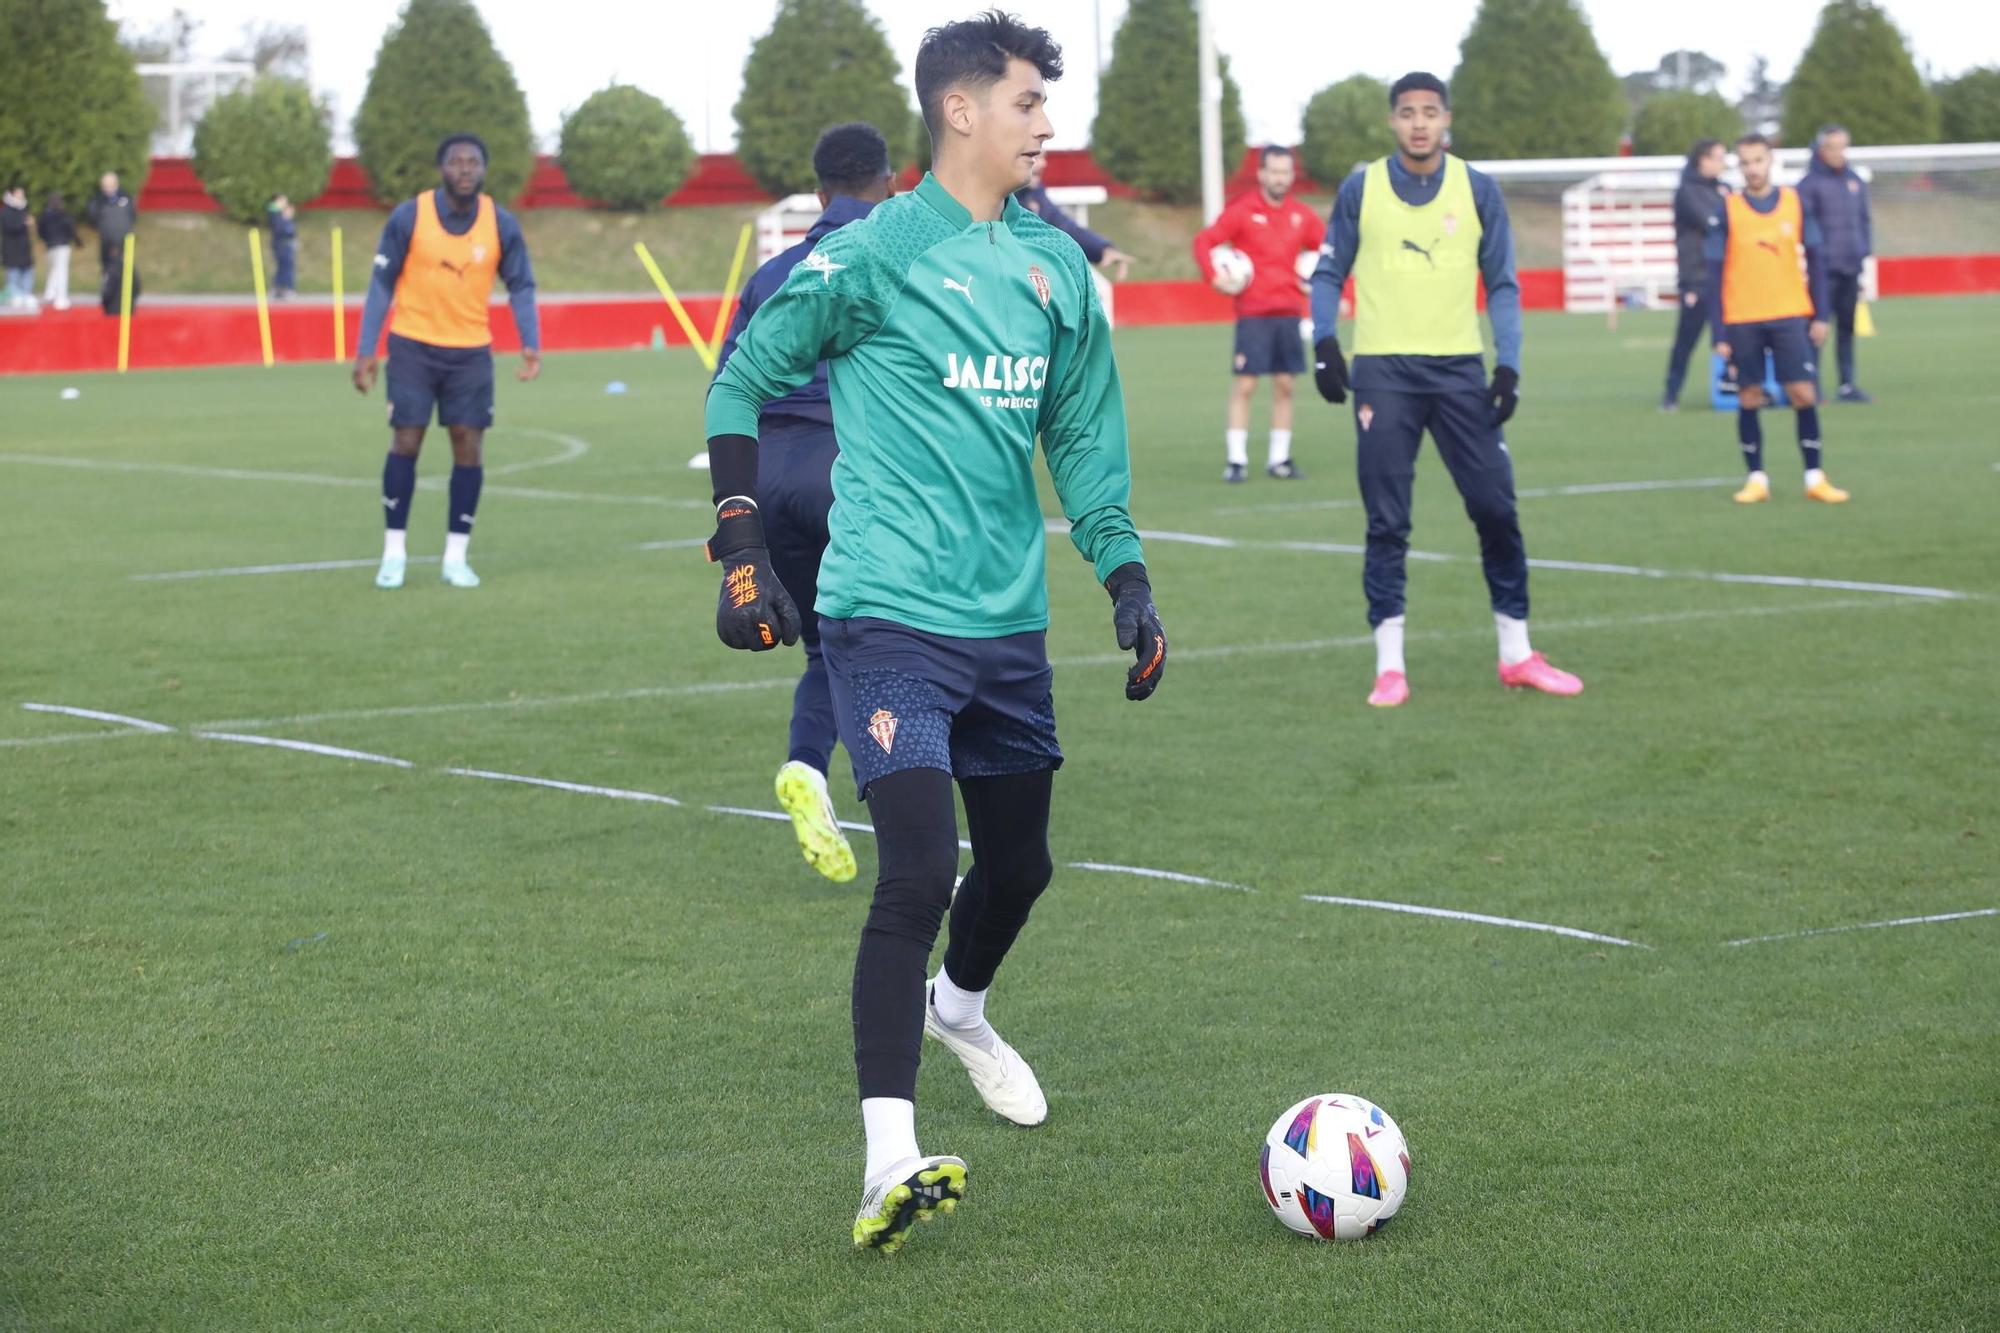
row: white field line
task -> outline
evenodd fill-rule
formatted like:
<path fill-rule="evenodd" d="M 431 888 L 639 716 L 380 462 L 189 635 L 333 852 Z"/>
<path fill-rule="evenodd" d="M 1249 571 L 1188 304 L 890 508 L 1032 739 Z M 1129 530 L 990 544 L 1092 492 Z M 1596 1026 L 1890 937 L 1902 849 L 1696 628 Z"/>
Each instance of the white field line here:
<path fill-rule="evenodd" d="M 197 579 L 325 571 L 376 567 L 380 562 L 380 556 L 367 558 L 326 560 L 281 564 L 274 564 L 137 574 L 128 576 L 128 581 L 155 582 L 191 580 Z M 413 556 L 408 559 L 409 564 L 434 564 L 440 562 L 440 556 Z"/>
<path fill-rule="evenodd" d="M 221 480 L 254 481 L 374 489 L 380 486 L 379 478 L 200 466 L 166 463 L 104 460 L 52 455 L 0 453 L 0 462 L 107 472 L 187 476 Z M 482 493 L 515 498 L 639 505 L 680 509 L 709 509 L 708 501 L 672 499 L 654 495 L 572 491 L 490 484 Z M 419 482 L 420 489 L 434 490 L 445 484 L 441 478 L 433 477 Z"/>
<path fill-rule="evenodd" d="M 2000 909 L 1987 908 L 1967 911 L 1911 917 L 1819 928 L 1731 940 L 1726 942 L 1727 946 L 1733 947 L 1756 943 L 1769 942 L 1856 931 L 1955 921 L 2000 915 Z"/>
<path fill-rule="evenodd" d="M 1531 557 L 1526 563 L 1532 568 L 1660 579 L 1681 579 L 1730 584 L 1743 584 L 1859 592 L 1943 600 L 1965 600 L 1970 593 L 1933 587 L 1795 576 L 1662 569 L 1620 564 L 1574 561 Z M 1349 544 L 1226 538 L 1203 534 L 1144 529 L 1137 531 L 1142 540 L 1191 545 L 1212 549 L 1268 550 L 1341 554 L 1365 554 L 1365 547 Z M 1410 549 L 1408 559 L 1460 563 L 1465 557 Z"/>
<path fill-rule="evenodd" d="M 1557 925 L 1493 915 L 1386 901 L 1324 895 L 1301 895 L 1305 901 L 1429 916 L 1549 933 L 1621 946 L 1648 949 L 1652 946 L 1618 937 Z"/>
<path fill-rule="evenodd" d="M 174 732 L 175 728 L 168 725 L 117 713 L 59 705 L 25 702 L 21 706 L 26 711 L 70 716 L 113 723 L 138 734 L 161 734 Z M 94 736 L 105 733 L 82 733 Z"/>
<path fill-rule="evenodd" d="M 327 722 L 543 708 L 796 688 L 795 676 L 739 681 L 709 682 L 548 696 L 336 710 L 272 717 L 227 719 L 195 724 L 198 729 L 245 731 Z M 1935 600 L 1912 598 L 1870 598 L 1778 605 L 1534 622 L 1537 630 L 1545 633 L 1594 630 L 1715 620 L 1938 605 Z M 1173 659 L 1183 661 L 1300 654 L 1373 646 L 1372 635 L 1358 635 L 1314 640 L 1174 647 Z M 136 730 L 0 738 L 0 748 L 30 747 L 146 734 Z M 1068 668 L 1120 665 L 1130 661 L 1127 654 L 1117 652 L 1056 658 L 1052 665 Z M 1492 631 L 1483 628 L 1419 631 L 1408 634 L 1410 643 L 1487 637 Z"/>
<path fill-rule="evenodd" d="M 563 446 L 562 451 L 551 457 L 518 461 L 484 468 L 486 478 L 510 475 L 524 471 L 559 465 L 572 461 L 588 452 L 590 447 L 587 441 L 575 436 L 536 428 L 511 427 L 504 433 L 533 436 L 553 441 Z M 496 432 L 488 430 L 489 437 Z"/>
<path fill-rule="evenodd" d="M 1080 861 L 1068 863 L 1068 868 L 1164 880 L 1173 882 L 1219 888 L 1253 894 L 1255 890 L 1243 885 L 1185 873 L 1108 863 Z"/>
<path fill-rule="evenodd" d="M 1517 490 L 1517 499 L 1561 498 L 1610 494 L 1638 493 L 1690 489 L 1708 489 L 1741 486 L 1741 477 L 1718 478 L 1663 479 L 1622 482 L 1591 483 Z M 1363 506 L 1359 497 L 1261 504 L 1221 506 L 1209 511 L 1218 516 L 1265 515 L 1283 513 L 1355 509 Z"/>
<path fill-rule="evenodd" d="M 534 786 L 581 794 L 631 801 L 660 804 L 678 807 L 682 802 L 670 796 L 642 791 L 573 783 L 560 780 L 483 770 L 460 768 L 449 768 L 442 771 L 451 775 Z"/>
<path fill-rule="evenodd" d="M 258 735 L 205 731 L 194 731 L 193 735 L 203 739 L 284 749 L 332 757 L 375 763 L 407 769 L 415 767 L 410 761 L 369 752 L 296 740 Z"/>

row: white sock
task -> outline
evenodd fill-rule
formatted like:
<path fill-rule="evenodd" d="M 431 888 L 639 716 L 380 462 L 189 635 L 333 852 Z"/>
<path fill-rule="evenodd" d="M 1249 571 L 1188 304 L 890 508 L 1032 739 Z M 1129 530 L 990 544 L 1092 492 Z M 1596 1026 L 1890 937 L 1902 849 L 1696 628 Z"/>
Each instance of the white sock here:
<path fill-rule="evenodd" d="M 1494 618 L 1498 634 L 1500 660 L 1505 665 L 1513 666 L 1527 660 L 1532 654 L 1526 621 L 1495 612 Z"/>
<path fill-rule="evenodd" d="M 1748 481 L 1760 483 L 1768 486 L 1769 480 L 1767 473 L 1761 470 L 1751 471 L 1748 477 Z"/>
<path fill-rule="evenodd" d="M 984 1023 L 984 1006 L 988 992 L 984 990 L 975 992 L 962 989 L 951 980 L 945 970 L 941 968 L 931 989 L 931 999 L 941 1019 L 946 1025 L 956 1029 L 974 1029 Z"/>
<path fill-rule="evenodd" d="M 443 560 L 447 563 L 461 563 L 465 561 L 470 537 L 469 533 L 447 532 Z"/>
<path fill-rule="evenodd" d="M 1377 653 L 1377 676 L 1392 671 L 1405 673 L 1404 643 L 1405 615 L 1398 615 L 1387 619 L 1377 626 L 1374 631 Z"/>
<path fill-rule="evenodd" d="M 1248 456 L 1247 449 L 1248 429 L 1226 429 L 1225 436 L 1228 463 L 1247 466 Z"/>
<path fill-rule="evenodd" d="M 861 1099 L 861 1106 L 867 1143 L 864 1182 L 871 1181 L 900 1161 L 920 1156 L 914 1129 L 914 1102 L 908 1099 L 878 1097 Z"/>
<path fill-rule="evenodd" d="M 405 529 L 384 528 L 384 557 L 406 558 L 406 541 L 407 533 Z"/>
<path fill-rule="evenodd" d="M 1804 481 L 1805 486 L 1809 489 L 1825 480 L 1825 472 L 1821 469 L 1810 469 L 1805 472 Z"/>
<path fill-rule="evenodd" d="M 1292 432 L 1288 429 L 1284 430 L 1272 429 L 1269 438 L 1269 463 L 1273 465 L 1290 460 Z"/>

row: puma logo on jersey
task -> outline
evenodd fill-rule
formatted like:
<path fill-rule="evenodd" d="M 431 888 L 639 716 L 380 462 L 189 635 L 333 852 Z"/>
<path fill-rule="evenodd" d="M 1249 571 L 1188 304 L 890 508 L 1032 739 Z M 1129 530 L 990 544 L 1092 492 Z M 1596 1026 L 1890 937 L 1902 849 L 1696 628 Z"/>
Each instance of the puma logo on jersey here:
<path fill-rule="evenodd" d="M 823 285 L 830 283 L 831 273 L 846 268 L 846 265 L 835 263 L 825 253 L 814 250 L 798 266 L 810 272 L 816 272 L 821 276 Z"/>
<path fill-rule="evenodd" d="M 465 276 L 464 268 L 444 259 L 439 259 L 439 266 L 461 279 Z"/>
<path fill-rule="evenodd" d="M 969 304 L 975 304 L 969 287 L 973 277 L 969 274 L 967 279 L 961 284 L 947 277 L 943 279 L 943 287 L 960 293 L 965 296 Z"/>
<path fill-rule="evenodd" d="M 1424 257 L 1431 267 L 1435 269 L 1435 260 L 1431 252 L 1431 248 L 1420 246 L 1410 239 L 1404 239 L 1401 243 L 1402 249 L 1414 252 Z M 1437 242 L 1433 242 L 1433 249 Z"/>

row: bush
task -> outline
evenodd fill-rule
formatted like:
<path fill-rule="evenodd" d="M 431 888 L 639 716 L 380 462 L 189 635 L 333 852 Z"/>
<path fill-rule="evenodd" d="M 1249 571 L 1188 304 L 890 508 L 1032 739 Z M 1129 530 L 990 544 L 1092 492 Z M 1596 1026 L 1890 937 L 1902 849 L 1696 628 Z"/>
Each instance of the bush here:
<path fill-rule="evenodd" d="M 280 192 L 300 205 L 322 194 L 331 171 L 332 153 L 328 112 L 302 83 L 282 78 L 262 78 L 222 96 L 206 110 L 194 134 L 193 167 L 206 189 L 232 219 L 254 225 L 264 221 L 266 202 Z"/>
<path fill-rule="evenodd" d="M 1112 58 L 1099 83 L 1097 115 L 1091 130 L 1092 151 L 1098 163 L 1116 179 L 1152 198 L 1177 202 L 1198 200 L 1201 192 L 1200 119 L 1197 16 L 1191 0 L 1132 0 L 1115 35 Z M 1243 156 L 1246 133 L 1240 95 L 1225 58 L 1220 61 L 1222 84 L 1221 111 L 1222 165 L 1225 176 L 1234 172 Z"/>
<path fill-rule="evenodd" d="M 1941 134 L 1945 142 L 1983 142 L 2000 141 L 2000 67 L 1981 67 L 1969 71 L 1957 78 L 1938 85 L 1936 92 L 1941 114 Z"/>
<path fill-rule="evenodd" d="M 859 0 L 782 0 L 771 28 L 755 43 L 744 66 L 743 89 L 733 111 L 738 129 L 737 158 L 753 178 L 775 196 L 815 190 L 811 153 L 819 135 L 829 125 L 856 120 L 872 123 L 886 139 L 892 165 L 910 161 L 915 120 L 910 96 L 900 81 L 900 64 L 881 28 Z"/>
<path fill-rule="evenodd" d="M 1303 117 L 1302 165 L 1309 176 L 1324 186 L 1335 189 L 1358 163 L 1371 162 L 1396 150 L 1396 141 L 1388 123 L 1387 84 L 1359 73 L 1322 89 L 1308 102 Z"/>
<path fill-rule="evenodd" d="M 353 124 L 358 153 L 381 202 L 395 204 L 438 184 L 437 146 L 449 133 L 468 132 L 479 135 L 489 148 L 485 191 L 503 204 L 515 200 L 526 186 L 536 158 L 526 102 L 508 62 L 499 54 L 479 13 L 468 0 L 409 0 L 396 25 L 384 36 Z"/>
<path fill-rule="evenodd" d="M 1643 102 L 1635 119 L 1632 134 L 1635 155 L 1684 155 L 1698 139 L 1715 139 L 1730 144 L 1744 132 L 1741 114 L 1717 93 L 1677 90 L 1654 93 Z"/>
<path fill-rule="evenodd" d="M 1453 112 L 1453 151 L 1464 157 L 1493 159 L 1611 155 L 1616 152 L 1629 109 L 1617 78 L 1573 0 L 1483 0 L 1462 45 L 1460 63 L 1450 81 Z"/>
<path fill-rule="evenodd" d="M 1859 144 L 1929 143 L 1939 138 L 1939 114 L 1936 100 L 1921 79 L 1902 36 L 1885 13 L 1867 0 L 1834 0 L 1821 11 L 1816 29 L 1785 92 L 1782 133 L 1787 144 L 1807 145 L 1821 126 L 1831 123 L 1845 124 Z"/>
<path fill-rule="evenodd" d="M 0 161 L 0 172 L 26 185 L 32 210 L 39 210 L 47 191 L 59 190 L 79 218 L 103 171 L 117 171 L 123 189 L 136 198 L 144 184 L 150 161 L 149 147 L 155 112 L 102 0 L 0 0 Z"/>
<path fill-rule="evenodd" d="M 661 100 L 633 86 L 613 84 L 593 94 L 563 121 L 559 152 L 561 165 L 572 189 L 581 196 L 616 210 L 636 211 L 656 207 L 685 181 L 696 163 L 696 152 L 678 116 Z"/>

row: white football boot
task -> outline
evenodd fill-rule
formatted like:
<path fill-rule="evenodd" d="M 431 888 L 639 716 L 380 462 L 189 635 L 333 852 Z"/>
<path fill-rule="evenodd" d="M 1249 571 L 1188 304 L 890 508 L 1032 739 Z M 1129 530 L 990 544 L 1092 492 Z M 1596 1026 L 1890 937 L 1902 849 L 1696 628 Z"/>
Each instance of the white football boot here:
<path fill-rule="evenodd" d="M 932 1221 L 936 1212 L 951 1213 L 967 1193 L 967 1167 L 963 1160 L 954 1156 L 911 1157 L 898 1162 L 867 1183 L 851 1233 L 856 1248 L 877 1250 L 886 1255 L 900 1249 L 916 1221 Z"/>
<path fill-rule="evenodd" d="M 1036 1126 L 1046 1121 L 1048 1111 L 1046 1099 L 1029 1064 L 983 1020 L 977 1028 L 961 1029 L 945 1025 L 937 1010 L 927 983 L 924 1022 L 925 1035 L 939 1041 L 962 1062 L 982 1100 L 993 1112 L 1021 1126 Z"/>

